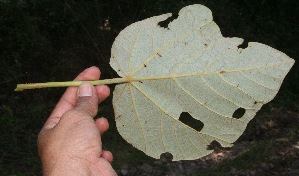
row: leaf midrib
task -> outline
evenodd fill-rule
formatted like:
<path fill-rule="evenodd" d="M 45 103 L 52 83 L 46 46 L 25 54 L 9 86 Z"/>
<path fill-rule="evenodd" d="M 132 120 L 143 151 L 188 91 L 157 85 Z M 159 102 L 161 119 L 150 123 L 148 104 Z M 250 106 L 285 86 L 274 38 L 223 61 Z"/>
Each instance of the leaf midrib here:
<path fill-rule="evenodd" d="M 139 77 L 135 77 L 127 76 L 127 81 L 128 83 L 133 82 L 143 81 L 150 80 L 155 80 L 170 79 L 187 77 L 200 76 L 215 74 L 221 74 L 239 72 L 251 70 L 256 70 L 264 68 L 279 66 L 283 64 L 291 63 L 289 62 L 279 62 L 279 63 L 263 66 L 252 68 L 246 68 L 235 70 L 222 70 L 214 72 L 203 72 L 187 74 L 176 75 L 158 76 Z"/>

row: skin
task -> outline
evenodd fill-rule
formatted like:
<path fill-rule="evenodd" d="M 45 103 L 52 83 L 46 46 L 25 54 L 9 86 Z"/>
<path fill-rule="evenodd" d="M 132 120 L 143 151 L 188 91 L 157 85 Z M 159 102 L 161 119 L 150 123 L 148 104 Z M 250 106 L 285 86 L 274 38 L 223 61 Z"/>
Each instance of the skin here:
<path fill-rule="evenodd" d="M 96 115 L 98 111 L 98 104 L 106 99 L 110 93 L 110 89 L 105 85 L 93 86 L 88 83 L 84 83 L 77 87 L 69 87 L 63 95 L 41 130 L 38 139 L 38 147 L 43 169 L 43 175 L 47 176 L 58 175 L 89 175 L 112 176 L 117 175 L 111 165 L 113 157 L 111 152 L 102 150 L 101 135 L 110 127 L 107 119 L 103 118 L 93 119 Z M 98 80 L 100 77 L 100 70 L 96 67 L 90 67 L 79 74 L 74 80 Z"/>

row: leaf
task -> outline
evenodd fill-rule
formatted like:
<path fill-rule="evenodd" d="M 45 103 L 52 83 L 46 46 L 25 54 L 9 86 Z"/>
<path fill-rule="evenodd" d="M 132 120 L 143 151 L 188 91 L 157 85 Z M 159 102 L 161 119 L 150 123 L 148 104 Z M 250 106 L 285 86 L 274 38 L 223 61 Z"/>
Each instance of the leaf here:
<path fill-rule="evenodd" d="M 209 154 L 213 151 L 206 148 L 213 141 L 217 141 L 224 147 L 230 147 L 244 131 L 248 123 L 260 108 L 275 97 L 285 76 L 295 62 L 283 53 L 263 44 L 250 42 L 245 50 L 237 47 L 244 41 L 240 38 L 227 38 L 223 37 L 217 24 L 213 21 L 211 11 L 203 5 L 191 5 L 180 10 L 178 18 L 170 23 L 167 28 L 160 27 L 158 23 L 169 18 L 172 14 L 166 14 L 149 18 L 130 25 L 119 33 L 113 44 L 110 64 L 120 77 L 126 78 L 127 82 L 116 86 L 113 96 L 113 103 L 117 128 L 124 139 L 149 156 L 159 158 L 162 153 L 168 152 L 173 155 L 173 160 L 186 160 L 195 159 Z M 202 122 L 204 126 L 201 131 L 197 131 L 181 122 L 179 118 L 182 112 L 187 112 L 194 118 Z M 233 118 L 234 112 L 241 109 L 246 112 L 239 118 Z"/>

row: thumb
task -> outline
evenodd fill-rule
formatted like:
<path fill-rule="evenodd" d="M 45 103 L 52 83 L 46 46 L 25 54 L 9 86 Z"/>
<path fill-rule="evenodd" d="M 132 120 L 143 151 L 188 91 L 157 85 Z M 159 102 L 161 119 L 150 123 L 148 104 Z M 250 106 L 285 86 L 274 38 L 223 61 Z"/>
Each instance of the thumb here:
<path fill-rule="evenodd" d="M 83 83 L 79 86 L 78 91 L 78 97 L 76 105 L 74 109 L 84 114 L 91 116 L 91 117 L 95 117 L 98 111 L 98 98 L 96 92 L 95 87 L 89 83 Z"/>

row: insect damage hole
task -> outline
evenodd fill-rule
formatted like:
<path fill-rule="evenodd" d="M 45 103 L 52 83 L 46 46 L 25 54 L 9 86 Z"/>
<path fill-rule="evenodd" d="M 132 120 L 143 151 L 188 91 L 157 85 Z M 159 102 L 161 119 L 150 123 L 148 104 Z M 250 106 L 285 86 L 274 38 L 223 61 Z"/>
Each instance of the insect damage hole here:
<path fill-rule="evenodd" d="M 195 119 L 187 112 L 182 112 L 179 118 L 180 121 L 186 125 L 189 126 L 194 129 L 198 131 L 201 131 L 203 129 L 204 125 L 204 123 L 199 120 Z"/>
<path fill-rule="evenodd" d="M 244 49 L 248 47 L 248 41 L 244 40 L 243 43 L 238 46 L 238 48 L 240 48 Z"/>
<path fill-rule="evenodd" d="M 160 21 L 158 24 L 159 26 L 165 28 L 169 30 L 169 23 L 178 18 L 178 12 L 174 12 L 176 13 L 172 13 L 172 16 L 163 21 Z"/>
<path fill-rule="evenodd" d="M 235 111 L 232 116 L 234 118 L 238 119 L 242 117 L 243 117 L 244 113 L 245 115 L 246 110 L 243 108 L 239 108 L 236 110 Z"/>
<path fill-rule="evenodd" d="M 171 153 L 167 152 L 163 153 L 160 155 L 160 160 L 166 162 L 171 162 L 173 159 L 173 155 Z"/>
<path fill-rule="evenodd" d="M 219 150 L 223 149 L 223 148 L 218 141 L 214 140 L 208 145 L 207 145 L 206 149 L 209 150 L 219 151 Z"/>

